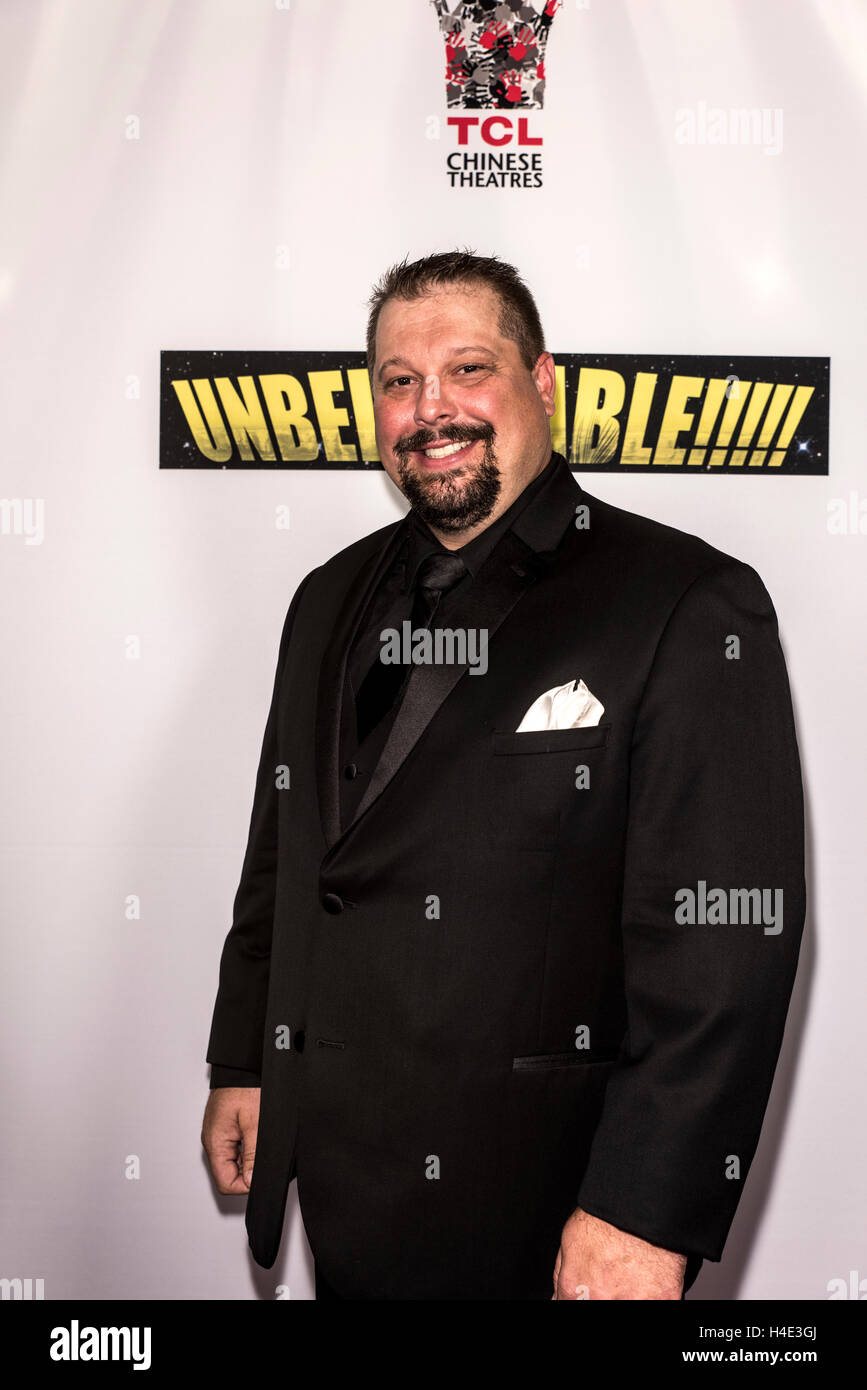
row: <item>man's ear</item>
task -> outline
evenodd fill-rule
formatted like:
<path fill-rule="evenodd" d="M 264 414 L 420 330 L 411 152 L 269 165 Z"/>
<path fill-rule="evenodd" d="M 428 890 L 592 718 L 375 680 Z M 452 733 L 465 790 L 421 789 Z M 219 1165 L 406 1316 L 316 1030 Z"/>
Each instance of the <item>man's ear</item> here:
<path fill-rule="evenodd" d="M 539 356 L 533 368 L 532 374 L 538 391 L 545 406 L 546 412 L 550 417 L 555 413 L 556 382 L 556 374 L 554 358 L 550 352 L 543 352 Z"/>

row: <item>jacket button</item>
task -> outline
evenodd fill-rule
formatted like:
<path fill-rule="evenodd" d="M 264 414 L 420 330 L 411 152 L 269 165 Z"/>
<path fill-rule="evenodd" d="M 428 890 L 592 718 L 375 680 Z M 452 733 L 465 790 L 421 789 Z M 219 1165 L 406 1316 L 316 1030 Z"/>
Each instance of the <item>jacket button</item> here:
<path fill-rule="evenodd" d="M 328 892 L 322 897 L 322 905 L 325 910 L 331 914 L 336 915 L 343 911 L 344 907 L 344 902 L 336 893 Z"/>
<path fill-rule="evenodd" d="M 359 774 L 359 770 L 356 764 L 351 762 L 344 767 L 344 775 L 347 780 L 354 780 Z"/>

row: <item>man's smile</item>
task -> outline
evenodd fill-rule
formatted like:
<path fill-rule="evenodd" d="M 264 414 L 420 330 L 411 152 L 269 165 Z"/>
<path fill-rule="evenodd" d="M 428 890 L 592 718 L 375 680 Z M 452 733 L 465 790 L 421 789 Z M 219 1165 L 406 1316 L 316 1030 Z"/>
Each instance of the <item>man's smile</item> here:
<path fill-rule="evenodd" d="M 426 446 L 420 450 L 412 451 L 414 457 L 420 464 L 422 468 L 430 470 L 439 470 L 450 467 L 454 464 L 464 461 L 479 440 L 473 440 L 465 443 L 445 441 Z"/>

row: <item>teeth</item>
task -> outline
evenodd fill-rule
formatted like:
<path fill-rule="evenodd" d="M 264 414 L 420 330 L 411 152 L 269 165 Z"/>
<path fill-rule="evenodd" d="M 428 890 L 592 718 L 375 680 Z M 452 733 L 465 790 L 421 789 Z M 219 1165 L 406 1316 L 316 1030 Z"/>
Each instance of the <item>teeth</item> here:
<path fill-rule="evenodd" d="M 446 457 L 468 447 L 466 443 L 451 443 L 441 447 L 437 447 L 424 450 L 425 456 L 434 459 Z"/>

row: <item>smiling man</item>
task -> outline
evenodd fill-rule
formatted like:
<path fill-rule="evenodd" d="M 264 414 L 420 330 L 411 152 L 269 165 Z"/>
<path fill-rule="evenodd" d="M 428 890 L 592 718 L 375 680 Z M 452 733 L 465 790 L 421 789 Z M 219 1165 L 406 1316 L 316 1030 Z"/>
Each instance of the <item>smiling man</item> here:
<path fill-rule="evenodd" d="M 549 462 L 552 452 L 548 416 L 553 413 L 556 387 L 553 358 L 543 351 L 527 370 L 533 347 L 501 334 L 499 297 L 494 287 L 483 282 L 475 286 L 435 285 L 418 301 L 385 299 L 373 330 L 389 348 L 389 355 L 376 362 L 375 338 L 368 346 L 369 361 L 375 362 L 374 407 L 378 445 L 385 468 L 407 498 L 416 514 L 451 550 L 462 547 L 507 509 Z M 532 326 L 541 341 L 541 327 Z"/>
<path fill-rule="evenodd" d="M 286 616 L 259 766 L 247 850 L 225 947 L 208 1051 L 212 1089 L 201 1134 L 219 1192 L 248 1194 L 247 1227 L 254 1259 L 270 1268 L 279 1250 L 288 1185 L 295 1176 L 321 1300 L 680 1299 L 705 1258 L 719 1260 L 758 1140 L 792 991 L 804 914 L 803 801 L 790 695 L 773 606 L 756 571 L 694 537 L 611 506 L 583 491 L 550 440 L 556 377 L 533 298 L 515 270 L 498 260 L 455 251 L 392 267 L 372 294 L 367 342 L 378 446 L 385 470 L 411 503 L 406 517 L 345 549 L 303 579 Z M 683 920 L 683 892 L 704 881 L 729 894 L 772 893 L 781 925 L 772 935 L 741 921 Z M 398 662 L 391 633 L 407 630 L 413 638 Z"/>

